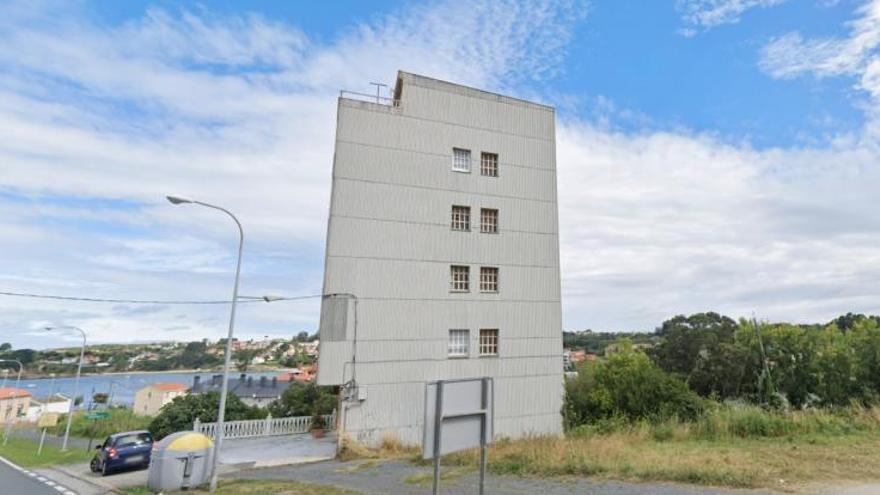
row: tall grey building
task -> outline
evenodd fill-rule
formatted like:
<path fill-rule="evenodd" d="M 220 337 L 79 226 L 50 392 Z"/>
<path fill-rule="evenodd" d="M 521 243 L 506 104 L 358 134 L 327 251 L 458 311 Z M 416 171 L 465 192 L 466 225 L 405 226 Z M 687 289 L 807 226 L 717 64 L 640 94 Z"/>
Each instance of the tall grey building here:
<path fill-rule="evenodd" d="M 339 430 L 364 443 L 375 444 L 388 434 L 413 445 L 422 441 L 425 383 L 433 380 L 490 376 L 495 380 L 495 437 L 517 438 L 527 434 L 558 434 L 561 430 L 560 410 L 563 392 L 557 194 L 555 155 L 555 112 L 550 107 L 400 71 L 391 100 L 367 101 L 343 97 L 339 98 L 321 322 L 318 384 L 345 385 Z"/>

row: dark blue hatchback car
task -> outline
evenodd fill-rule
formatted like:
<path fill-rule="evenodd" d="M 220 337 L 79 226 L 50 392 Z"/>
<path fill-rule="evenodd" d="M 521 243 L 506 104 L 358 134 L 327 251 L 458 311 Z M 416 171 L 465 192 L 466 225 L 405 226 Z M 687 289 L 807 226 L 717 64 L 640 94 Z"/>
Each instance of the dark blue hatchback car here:
<path fill-rule="evenodd" d="M 118 433 L 107 437 L 103 444 L 97 446 L 98 451 L 90 463 L 90 467 L 93 472 L 100 472 L 104 475 L 114 472 L 130 469 L 141 468 L 149 466 L 154 441 L 150 431 L 132 431 L 130 432 Z"/>

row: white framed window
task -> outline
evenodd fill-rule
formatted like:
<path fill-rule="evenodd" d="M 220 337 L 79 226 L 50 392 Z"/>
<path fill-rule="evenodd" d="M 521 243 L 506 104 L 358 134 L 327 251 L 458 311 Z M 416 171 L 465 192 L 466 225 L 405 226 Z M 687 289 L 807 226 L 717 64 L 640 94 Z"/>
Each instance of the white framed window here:
<path fill-rule="evenodd" d="M 451 269 L 450 290 L 456 292 L 469 292 L 469 266 L 459 265 L 452 265 Z"/>
<path fill-rule="evenodd" d="M 481 175 L 489 177 L 498 177 L 498 154 L 493 153 L 481 152 Z"/>
<path fill-rule="evenodd" d="M 494 356 L 498 355 L 498 339 L 499 333 L 498 329 L 481 329 L 480 331 L 479 350 L 480 356 Z"/>
<path fill-rule="evenodd" d="M 496 267 L 480 267 L 480 292 L 498 292 L 499 286 L 499 269 Z"/>
<path fill-rule="evenodd" d="M 480 229 L 481 233 L 498 233 L 498 218 L 499 214 L 497 209 L 481 208 L 481 227 Z"/>
<path fill-rule="evenodd" d="M 452 230 L 466 231 L 470 231 L 470 207 L 453 205 L 451 213 L 451 226 Z"/>
<path fill-rule="evenodd" d="M 471 154 L 470 150 L 458 148 L 453 148 L 453 165 L 452 169 L 455 171 L 464 172 L 471 172 Z"/>
<path fill-rule="evenodd" d="M 448 357 L 465 357 L 469 356 L 469 330 L 465 329 L 449 329 L 448 352 Z"/>

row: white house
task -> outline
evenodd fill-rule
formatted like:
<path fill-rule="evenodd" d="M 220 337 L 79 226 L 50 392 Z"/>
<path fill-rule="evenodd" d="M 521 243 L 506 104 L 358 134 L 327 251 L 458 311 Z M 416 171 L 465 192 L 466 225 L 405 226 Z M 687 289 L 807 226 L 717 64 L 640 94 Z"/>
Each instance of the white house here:
<path fill-rule="evenodd" d="M 530 434 L 560 434 L 563 386 L 557 192 L 555 153 L 555 111 L 551 107 L 400 71 L 391 100 L 339 97 L 321 319 L 318 385 L 346 385 L 352 397 L 342 408 L 339 430 L 372 445 L 389 433 L 409 445 L 422 442 L 425 383 L 440 379 L 494 377 L 495 435 L 514 438 Z"/>
<path fill-rule="evenodd" d="M 37 421 L 42 414 L 47 413 L 54 413 L 65 414 L 70 410 L 71 404 L 71 398 L 65 395 L 56 393 L 48 397 L 42 398 L 32 398 L 27 411 L 27 421 Z"/>

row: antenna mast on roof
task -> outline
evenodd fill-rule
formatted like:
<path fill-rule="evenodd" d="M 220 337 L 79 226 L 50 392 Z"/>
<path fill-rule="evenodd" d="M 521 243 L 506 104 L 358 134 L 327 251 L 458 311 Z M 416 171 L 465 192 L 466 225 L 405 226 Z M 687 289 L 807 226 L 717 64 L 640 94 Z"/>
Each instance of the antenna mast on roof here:
<path fill-rule="evenodd" d="M 370 82 L 369 84 L 377 86 L 376 87 L 376 103 L 379 104 L 381 99 L 380 92 L 382 87 L 388 88 L 386 84 L 374 82 Z"/>

